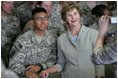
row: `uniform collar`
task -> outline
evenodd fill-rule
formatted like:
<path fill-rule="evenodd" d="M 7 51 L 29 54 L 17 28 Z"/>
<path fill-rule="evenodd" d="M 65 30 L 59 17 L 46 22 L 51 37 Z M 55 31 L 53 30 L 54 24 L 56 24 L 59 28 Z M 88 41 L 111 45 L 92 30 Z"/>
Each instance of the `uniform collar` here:
<path fill-rule="evenodd" d="M 34 30 L 32 28 L 31 32 L 32 31 L 31 41 L 36 44 L 38 44 L 38 41 L 36 39 Z M 49 38 L 49 34 L 47 30 L 46 29 L 45 34 L 42 40 L 40 41 L 45 41 Z"/>

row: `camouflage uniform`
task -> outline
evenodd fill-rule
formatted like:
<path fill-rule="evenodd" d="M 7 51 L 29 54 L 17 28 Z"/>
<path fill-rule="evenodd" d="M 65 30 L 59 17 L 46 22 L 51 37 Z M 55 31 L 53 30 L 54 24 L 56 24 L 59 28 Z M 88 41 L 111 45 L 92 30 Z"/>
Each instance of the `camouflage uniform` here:
<path fill-rule="evenodd" d="M 21 26 L 20 24 L 21 27 L 21 31 L 23 29 L 26 23 L 32 19 L 32 12 L 33 8 L 27 3 L 29 2 L 27 2 L 25 3 L 14 10 L 13 15 L 14 15 L 19 18 Z"/>
<path fill-rule="evenodd" d="M 57 1 L 53 1 L 52 12 L 50 16 L 49 15 L 48 26 L 48 31 L 56 38 L 61 35 L 61 34 L 65 32 L 65 29 L 63 25 L 63 19 L 62 21 L 61 17 L 60 13 L 61 15 L 59 7 L 59 2 Z M 27 23 L 24 28 L 23 32 L 25 32 L 30 29 L 33 28 L 33 26 L 32 28 L 33 22 L 31 21 Z"/>
<path fill-rule="evenodd" d="M 80 9 L 82 12 L 82 21 L 85 26 L 89 27 L 90 26 L 95 22 L 96 22 L 97 18 L 93 15 L 91 14 L 91 10 L 87 4 L 86 1 L 82 1 L 78 3 L 80 7 Z M 97 0 L 96 5 L 103 4 L 105 3 L 102 1 L 100 1 L 102 2 L 98 1 Z"/>
<path fill-rule="evenodd" d="M 112 15 L 113 16 L 117 16 L 117 1 L 106 1 L 107 6 L 110 8 Z"/>
<path fill-rule="evenodd" d="M 103 49 L 108 49 L 112 46 L 110 44 L 114 42 L 117 38 L 117 24 L 111 24 L 111 25 L 107 34 L 107 35 L 105 39 L 105 43 L 104 47 L 106 47 Z M 106 78 L 112 78 L 116 77 L 116 73 L 114 71 L 115 65 L 113 64 L 107 64 L 109 65 L 105 65 L 105 70 Z"/>
<path fill-rule="evenodd" d="M 114 41 L 109 43 L 106 47 L 105 45 L 104 48 L 95 48 L 94 50 L 94 54 L 92 55 L 92 59 L 94 63 L 99 64 L 108 64 L 110 65 L 106 65 L 106 70 L 107 68 L 106 73 L 107 71 L 106 75 L 107 79 L 109 77 L 117 77 L 117 31 L 113 31 L 115 32 L 114 37 Z M 109 71 L 109 76 L 108 74 Z"/>
<path fill-rule="evenodd" d="M 52 37 L 49 32 L 46 31 L 45 35 L 42 39 L 40 43 L 39 44 L 38 40 L 36 40 L 35 34 L 33 30 L 30 30 L 20 36 L 19 37 L 15 42 L 14 45 L 11 50 L 10 55 L 10 63 L 9 65 L 11 70 L 15 71 L 17 74 L 22 76 L 26 69 L 26 66 L 29 65 L 34 64 L 38 64 L 36 65 L 41 64 L 43 67 L 43 69 L 47 69 L 45 68 L 53 66 L 56 62 L 56 45 L 55 47 L 56 43 L 55 38 Z"/>
<path fill-rule="evenodd" d="M 105 48 L 104 47 L 105 50 L 110 48 L 111 45 L 110 44 L 114 42 L 117 38 L 117 24 L 110 24 L 109 26 L 109 30 L 108 31 L 104 42 L 104 46 Z M 108 64 L 106 65 L 105 66 L 105 74 L 106 78 L 111 78 L 115 77 L 116 73 L 114 73 L 114 64 Z M 95 23 L 91 26 L 89 27 L 97 30 L 99 29 L 99 25 L 97 21 L 96 23 Z"/>
<path fill-rule="evenodd" d="M 117 28 L 117 24 L 109 24 L 109 28 L 107 34 L 105 41 L 105 45 L 109 44 L 110 42 L 114 42 L 115 38 L 115 35 L 117 31 L 116 32 Z M 94 29 L 97 30 L 99 29 L 99 25 L 97 21 L 96 23 L 95 23 L 89 27 L 92 28 Z"/>
<path fill-rule="evenodd" d="M 20 34 L 20 31 L 19 20 L 15 17 L 11 15 L 6 16 L 4 17 L 3 15 L 1 18 L 1 34 L 2 40 L 1 41 L 2 45 L 1 43 L 2 47 L 2 52 L 1 50 L 2 54 L 3 62 L 4 62 L 7 67 L 8 67 L 9 57 L 9 53 L 12 45 L 14 41 L 18 34 Z"/>
<path fill-rule="evenodd" d="M 14 7 L 16 8 L 25 3 L 27 2 L 25 1 L 14 1 Z"/>
<path fill-rule="evenodd" d="M 105 46 L 108 48 L 109 48 L 109 44 L 115 41 L 117 36 L 116 37 L 117 33 L 117 24 L 109 24 L 109 28 L 105 38 L 104 45 Z M 96 23 L 95 23 L 91 26 L 89 27 L 97 30 L 99 29 L 99 25 L 97 21 Z"/>
<path fill-rule="evenodd" d="M 5 47 L 3 46 L 8 42 L 8 38 L 7 38 L 5 30 L 1 29 L 1 40 L 2 44 L 1 42 L 1 47 Z"/>
<path fill-rule="evenodd" d="M 48 31 L 53 34 L 55 34 L 55 36 L 56 38 L 61 35 L 61 34 L 65 32 L 65 29 L 63 25 L 63 20 L 61 18 L 60 6 L 58 1 L 53 1 L 52 11 L 49 21 Z"/>

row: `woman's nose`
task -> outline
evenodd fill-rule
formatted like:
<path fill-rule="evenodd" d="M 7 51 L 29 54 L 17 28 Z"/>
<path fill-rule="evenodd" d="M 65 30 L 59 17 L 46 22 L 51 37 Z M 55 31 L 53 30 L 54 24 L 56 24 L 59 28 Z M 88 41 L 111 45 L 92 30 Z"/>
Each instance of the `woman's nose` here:
<path fill-rule="evenodd" d="M 75 16 L 71 15 L 71 18 L 74 19 L 74 17 Z"/>

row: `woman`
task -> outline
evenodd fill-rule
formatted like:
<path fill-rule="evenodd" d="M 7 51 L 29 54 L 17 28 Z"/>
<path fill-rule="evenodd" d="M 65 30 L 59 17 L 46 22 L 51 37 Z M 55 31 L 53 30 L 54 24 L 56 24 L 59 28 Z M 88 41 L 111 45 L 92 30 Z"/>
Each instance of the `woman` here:
<path fill-rule="evenodd" d="M 104 66 L 98 66 L 93 64 L 90 58 L 90 57 L 92 53 L 93 47 L 96 41 L 97 35 L 98 34 L 96 30 L 90 29 L 86 27 L 81 24 L 81 20 L 80 19 L 81 13 L 78 7 L 79 6 L 77 6 L 73 4 L 68 4 L 70 5 L 66 5 L 62 8 L 61 15 L 62 13 L 62 18 L 67 24 L 67 26 L 68 30 L 58 38 L 58 63 L 54 66 L 52 68 L 48 68 L 48 69 L 41 72 L 40 76 L 43 77 L 48 77 L 49 72 L 50 73 L 57 72 L 62 72 L 62 77 L 69 77 L 73 78 L 74 77 L 78 78 L 85 77 L 89 77 L 91 78 L 96 76 L 97 78 L 98 76 L 100 77 L 104 76 Z"/>

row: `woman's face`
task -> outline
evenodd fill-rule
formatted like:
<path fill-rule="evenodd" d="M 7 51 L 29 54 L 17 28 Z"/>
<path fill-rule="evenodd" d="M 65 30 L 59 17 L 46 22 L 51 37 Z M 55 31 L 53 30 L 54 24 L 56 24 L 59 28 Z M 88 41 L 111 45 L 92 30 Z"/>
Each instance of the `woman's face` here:
<path fill-rule="evenodd" d="M 77 10 L 78 9 L 74 8 L 73 9 L 67 12 L 66 15 L 66 20 L 70 27 L 71 26 L 78 26 L 76 25 L 80 24 L 80 15 Z"/>

